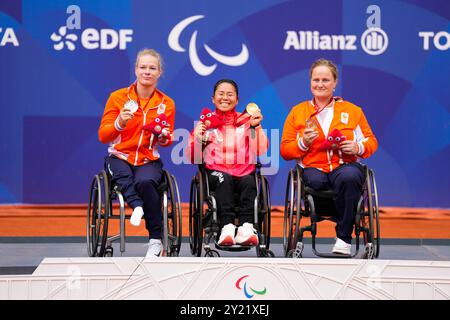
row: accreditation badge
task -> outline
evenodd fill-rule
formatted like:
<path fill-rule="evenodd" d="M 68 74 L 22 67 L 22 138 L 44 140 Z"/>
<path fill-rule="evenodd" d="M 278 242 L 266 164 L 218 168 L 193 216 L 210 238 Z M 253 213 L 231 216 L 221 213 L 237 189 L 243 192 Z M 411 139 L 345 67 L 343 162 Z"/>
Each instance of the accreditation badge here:
<path fill-rule="evenodd" d="M 124 108 L 130 109 L 131 113 L 135 113 L 138 109 L 139 107 L 138 103 L 134 100 L 130 100 L 132 99 L 128 100 L 124 105 Z"/>
<path fill-rule="evenodd" d="M 165 112 L 166 108 L 166 105 L 165 104 L 160 104 L 159 107 L 158 105 L 157 114 L 161 114 Z"/>
<path fill-rule="evenodd" d="M 348 124 L 349 116 L 349 114 L 344 112 L 342 112 L 341 115 L 341 123 Z"/>

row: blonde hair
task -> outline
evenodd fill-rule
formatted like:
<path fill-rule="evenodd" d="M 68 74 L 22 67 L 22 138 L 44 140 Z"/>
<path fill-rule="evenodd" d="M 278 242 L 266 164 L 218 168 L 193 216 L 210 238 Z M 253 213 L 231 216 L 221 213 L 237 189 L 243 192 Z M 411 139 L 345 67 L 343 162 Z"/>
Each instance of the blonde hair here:
<path fill-rule="evenodd" d="M 158 67 L 160 72 L 162 73 L 163 71 L 163 63 L 161 55 L 155 50 L 153 49 L 144 48 L 137 53 L 137 55 L 135 63 L 135 68 L 138 68 L 139 59 L 143 56 L 148 55 L 150 55 L 158 59 Z"/>
<path fill-rule="evenodd" d="M 325 66 L 329 68 L 333 76 L 334 80 L 337 80 L 338 78 L 338 73 L 337 66 L 330 60 L 329 60 L 321 58 L 313 62 L 310 68 L 310 79 L 312 76 L 313 69 L 319 66 Z"/>

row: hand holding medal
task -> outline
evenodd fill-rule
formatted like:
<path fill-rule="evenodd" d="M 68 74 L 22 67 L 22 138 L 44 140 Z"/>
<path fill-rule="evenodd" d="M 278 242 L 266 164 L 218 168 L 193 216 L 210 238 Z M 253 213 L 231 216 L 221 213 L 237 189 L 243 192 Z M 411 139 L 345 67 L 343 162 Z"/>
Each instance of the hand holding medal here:
<path fill-rule="evenodd" d="M 236 126 L 240 126 L 249 121 L 250 121 L 250 125 L 254 127 L 258 126 L 262 120 L 262 116 L 261 111 L 256 103 L 250 102 L 252 103 L 247 104 L 245 111 L 239 116 L 236 122 Z"/>
<path fill-rule="evenodd" d="M 138 109 L 138 105 L 136 101 L 130 99 L 125 103 L 123 108 L 121 110 L 119 116 L 119 123 L 121 127 L 125 127 L 128 121 L 132 119 L 133 119 L 133 115 Z"/>
<path fill-rule="evenodd" d="M 253 103 L 249 103 L 246 108 L 246 112 L 250 115 L 250 124 L 253 128 L 254 127 L 258 126 L 263 119 L 263 117 L 261 111 L 257 105 L 256 104 L 252 102 Z"/>

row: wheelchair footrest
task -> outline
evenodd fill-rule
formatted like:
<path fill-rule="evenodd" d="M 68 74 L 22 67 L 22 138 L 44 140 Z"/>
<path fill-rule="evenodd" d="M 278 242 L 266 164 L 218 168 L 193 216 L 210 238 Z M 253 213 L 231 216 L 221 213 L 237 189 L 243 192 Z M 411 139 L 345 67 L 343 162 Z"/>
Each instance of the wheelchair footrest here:
<path fill-rule="evenodd" d="M 351 258 L 354 256 L 350 254 L 350 255 L 345 254 L 333 253 L 332 252 L 328 253 L 324 253 L 316 252 L 315 254 L 320 257 L 327 258 Z"/>
<path fill-rule="evenodd" d="M 228 246 L 222 246 L 215 242 L 215 247 L 220 250 L 227 251 L 235 251 L 233 252 L 240 251 L 246 251 L 254 248 L 257 246 L 253 246 L 237 245 L 239 244 Z"/>

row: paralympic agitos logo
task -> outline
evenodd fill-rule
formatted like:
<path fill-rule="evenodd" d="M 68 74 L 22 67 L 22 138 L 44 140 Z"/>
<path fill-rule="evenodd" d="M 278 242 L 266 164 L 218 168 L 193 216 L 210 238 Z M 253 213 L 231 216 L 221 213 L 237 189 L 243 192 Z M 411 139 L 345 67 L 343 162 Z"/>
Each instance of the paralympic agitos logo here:
<path fill-rule="evenodd" d="M 241 277 L 236 281 L 235 286 L 237 289 L 242 290 L 245 296 L 249 299 L 253 298 L 256 295 L 264 295 L 268 292 L 265 286 L 263 290 L 257 290 L 252 287 L 248 284 L 247 280 L 243 281 L 249 277 L 249 275 L 245 275 Z"/>
<path fill-rule="evenodd" d="M 194 70 L 201 76 L 207 76 L 213 73 L 217 66 L 217 62 L 211 65 L 205 65 L 200 59 L 197 50 L 197 36 L 198 32 L 196 29 L 191 36 L 189 44 L 189 59 Z M 240 66 L 246 63 L 249 57 L 249 52 L 246 45 L 242 44 L 241 52 L 237 55 L 233 56 L 229 56 L 223 55 L 215 51 L 207 45 L 205 43 L 203 46 L 207 53 L 218 62 L 230 66 Z M 170 31 L 168 38 L 168 44 L 171 49 L 177 52 L 185 52 L 186 50 L 180 45 L 179 40 L 181 34 L 190 24 L 205 17 L 202 15 L 195 15 L 182 20 Z"/>

